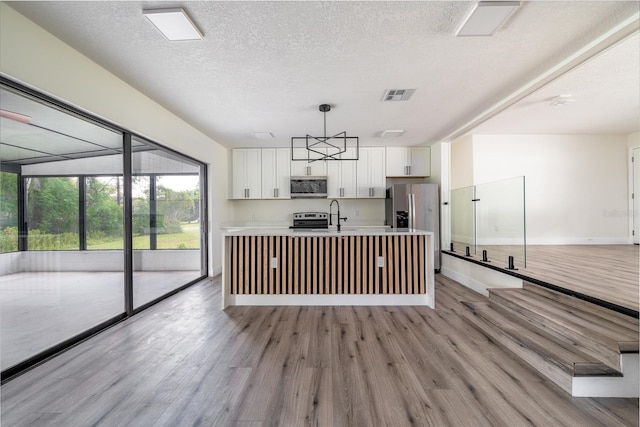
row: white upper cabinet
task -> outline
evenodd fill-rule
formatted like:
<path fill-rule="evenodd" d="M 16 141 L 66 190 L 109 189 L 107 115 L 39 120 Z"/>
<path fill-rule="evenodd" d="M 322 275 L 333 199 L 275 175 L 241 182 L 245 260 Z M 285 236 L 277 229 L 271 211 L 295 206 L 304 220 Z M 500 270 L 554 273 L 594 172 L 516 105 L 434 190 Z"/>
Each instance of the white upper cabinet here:
<path fill-rule="evenodd" d="M 358 161 L 352 160 L 332 160 L 327 162 L 328 198 L 356 198 L 357 188 L 356 184 L 357 180 L 356 165 Z M 355 148 L 347 148 L 346 152 L 339 157 L 355 158 Z"/>
<path fill-rule="evenodd" d="M 386 172 L 387 176 L 406 176 L 407 172 L 407 151 L 408 151 L 406 147 L 386 147 Z"/>
<path fill-rule="evenodd" d="M 426 177 L 430 176 L 430 147 L 410 147 L 410 164 L 409 162 L 410 170 L 410 175 L 420 177 Z"/>
<path fill-rule="evenodd" d="M 386 147 L 386 177 L 426 177 L 430 176 L 430 147 Z"/>
<path fill-rule="evenodd" d="M 232 199 L 261 199 L 261 183 L 262 179 L 261 172 L 261 149 L 234 149 L 232 152 Z"/>
<path fill-rule="evenodd" d="M 386 175 L 385 174 L 385 147 L 361 147 L 359 151 L 359 159 L 357 163 L 357 198 L 385 198 Z"/>
<path fill-rule="evenodd" d="M 321 160 L 315 161 L 305 161 L 291 160 L 291 176 L 327 176 L 327 170 L 326 161 Z M 305 159 L 309 158 L 312 159 L 320 156 L 303 148 L 297 148 L 297 147 L 293 149 L 293 158 L 300 159 Z M 320 149 L 317 151 L 321 151 L 325 149 Z"/>
<path fill-rule="evenodd" d="M 291 152 L 289 148 L 269 148 L 267 149 L 262 149 L 261 157 L 262 167 L 262 199 L 290 199 L 290 178 Z"/>

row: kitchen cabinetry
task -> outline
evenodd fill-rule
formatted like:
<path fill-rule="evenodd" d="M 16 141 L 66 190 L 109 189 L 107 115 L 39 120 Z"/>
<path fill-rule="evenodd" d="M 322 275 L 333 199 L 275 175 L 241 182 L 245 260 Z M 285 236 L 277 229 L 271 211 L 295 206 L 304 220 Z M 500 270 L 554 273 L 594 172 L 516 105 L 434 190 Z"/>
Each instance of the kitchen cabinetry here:
<path fill-rule="evenodd" d="M 357 188 L 356 184 L 357 180 L 356 165 L 357 161 L 353 160 L 335 161 L 327 161 L 328 198 L 356 198 Z M 344 154 L 339 157 L 355 158 L 355 149 L 348 148 Z"/>
<path fill-rule="evenodd" d="M 386 177 L 428 177 L 430 174 L 430 147 L 386 147 Z"/>
<path fill-rule="evenodd" d="M 261 199 L 261 149 L 234 149 L 232 152 L 232 199 Z"/>
<path fill-rule="evenodd" d="M 426 305 L 434 308 L 434 233 L 418 230 L 404 230 L 381 228 L 346 228 L 339 232 L 334 229 L 320 231 L 282 228 L 237 230 L 225 232 L 222 239 L 227 260 L 222 266 L 222 308 L 232 305 L 329 305 Z"/>
<path fill-rule="evenodd" d="M 386 175 L 385 174 L 385 147 L 361 147 L 359 150 L 359 159 L 357 163 L 357 198 L 385 198 Z"/>
<path fill-rule="evenodd" d="M 309 162 L 307 161 L 295 161 L 291 160 L 291 176 L 326 176 L 327 172 L 326 161 L 321 160 Z M 306 148 L 293 148 L 293 157 L 297 159 L 312 157 L 309 158 L 313 159 L 314 154 L 317 158 L 320 156 L 312 152 L 308 153 Z M 320 149 L 317 151 L 321 151 L 325 149 Z"/>
<path fill-rule="evenodd" d="M 267 149 L 262 149 L 261 156 L 262 178 L 262 199 L 290 199 L 290 180 L 291 152 L 289 148 L 269 148 Z"/>

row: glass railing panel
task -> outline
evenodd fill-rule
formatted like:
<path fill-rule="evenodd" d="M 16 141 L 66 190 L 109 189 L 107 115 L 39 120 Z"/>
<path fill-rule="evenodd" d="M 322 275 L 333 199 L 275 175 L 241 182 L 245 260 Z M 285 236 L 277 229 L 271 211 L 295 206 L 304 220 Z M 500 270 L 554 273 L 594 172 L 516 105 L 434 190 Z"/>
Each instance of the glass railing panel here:
<path fill-rule="evenodd" d="M 471 255 L 475 253 L 475 236 L 474 213 L 473 203 L 474 195 L 474 186 L 469 186 L 450 191 L 451 233 L 451 242 L 455 251 L 464 253 L 469 246 Z"/>
<path fill-rule="evenodd" d="M 476 185 L 474 202 L 476 222 L 476 255 L 480 258 L 485 250 L 487 257 L 499 267 L 507 267 L 509 256 L 513 257 L 514 267 L 519 268 L 526 268 L 525 207 L 525 180 L 523 176 Z"/>

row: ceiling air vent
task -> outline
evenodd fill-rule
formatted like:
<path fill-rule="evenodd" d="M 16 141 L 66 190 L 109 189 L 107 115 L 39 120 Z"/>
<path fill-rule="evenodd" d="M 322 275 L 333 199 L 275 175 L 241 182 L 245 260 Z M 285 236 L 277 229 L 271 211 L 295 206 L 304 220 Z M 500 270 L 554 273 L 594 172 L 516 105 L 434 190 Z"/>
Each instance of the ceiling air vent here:
<path fill-rule="evenodd" d="M 407 101 L 412 96 L 416 89 L 388 89 L 385 93 L 382 99 L 384 101 Z"/>

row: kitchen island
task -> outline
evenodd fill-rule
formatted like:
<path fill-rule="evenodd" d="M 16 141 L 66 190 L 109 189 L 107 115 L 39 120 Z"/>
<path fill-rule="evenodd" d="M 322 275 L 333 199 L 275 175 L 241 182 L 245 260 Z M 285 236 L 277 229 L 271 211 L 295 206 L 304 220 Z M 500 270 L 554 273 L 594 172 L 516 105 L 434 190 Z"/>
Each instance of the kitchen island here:
<path fill-rule="evenodd" d="M 283 228 L 250 228 L 234 229 L 223 234 L 222 250 L 223 260 L 222 276 L 223 308 L 232 305 L 426 305 L 434 308 L 434 284 L 433 233 L 419 230 L 395 230 L 383 227 L 343 227 L 340 232 L 333 228 L 321 230 L 306 230 Z"/>

